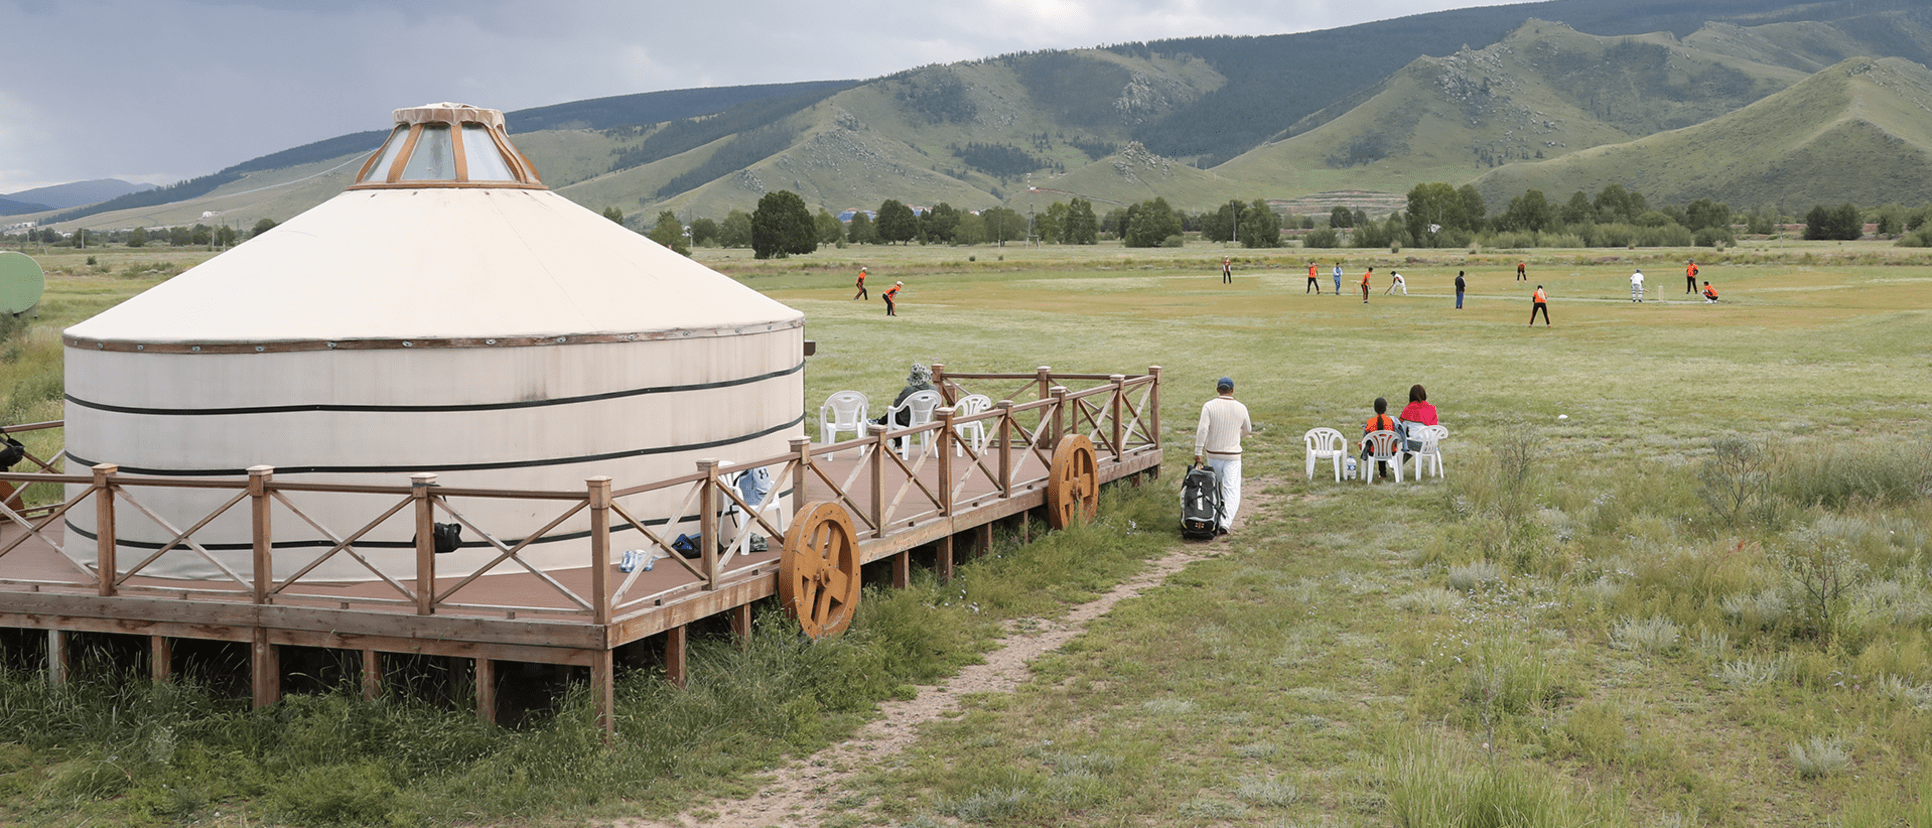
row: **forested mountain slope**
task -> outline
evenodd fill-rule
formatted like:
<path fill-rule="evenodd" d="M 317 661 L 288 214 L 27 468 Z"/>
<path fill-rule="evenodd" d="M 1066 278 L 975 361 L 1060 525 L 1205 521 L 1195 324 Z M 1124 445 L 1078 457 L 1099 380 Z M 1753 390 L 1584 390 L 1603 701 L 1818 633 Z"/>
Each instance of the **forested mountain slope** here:
<path fill-rule="evenodd" d="M 1932 70 L 1901 58 L 1854 58 L 1823 70 L 1792 87 L 1742 109 L 1703 124 L 1575 153 L 1559 159 L 1501 167 L 1475 183 L 1488 200 L 1499 203 L 1534 187 L 1556 202 L 1579 189 L 1590 193 L 1612 182 L 1646 194 L 1655 203 L 1682 203 L 1714 195 L 1738 206 L 1781 206 L 1793 212 L 1814 204 L 1924 203 L 1932 193 Z"/>

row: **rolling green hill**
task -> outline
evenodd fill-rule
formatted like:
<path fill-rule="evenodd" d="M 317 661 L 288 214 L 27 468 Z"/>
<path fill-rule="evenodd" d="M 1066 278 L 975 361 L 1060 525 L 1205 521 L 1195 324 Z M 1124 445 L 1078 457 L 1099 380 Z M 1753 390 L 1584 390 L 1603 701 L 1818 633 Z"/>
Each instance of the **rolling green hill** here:
<path fill-rule="evenodd" d="M 1442 58 L 1420 57 L 1388 78 L 1367 97 L 1306 117 L 1287 134 L 1214 169 L 1226 179 L 1258 183 L 1272 196 L 1348 188 L 1404 191 L 1418 181 L 1465 182 L 1503 164 L 1551 157 L 1704 121 L 1733 110 L 1802 79 L 1806 73 L 1741 58 L 1689 49 L 1667 33 L 1611 38 L 1582 34 L 1560 23 L 1532 20 L 1495 45 Z"/>
<path fill-rule="evenodd" d="M 1199 38 L 1011 55 L 914 69 L 875 79 L 651 93 L 507 113 L 516 140 L 550 186 L 593 209 L 615 206 L 641 221 L 664 209 L 716 219 L 774 189 L 795 189 L 813 209 L 872 208 L 885 199 L 977 209 L 1003 204 L 1023 210 L 1055 193 L 1076 193 L 1106 204 L 1162 196 L 1179 209 L 1202 210 L 1232 198 L 1288 200 L 1327 191 L 1402 193 L 1420 181 L 1483 182 L 1493 199 L 1514 181 L 1578 182 L 1587 190 L 1615 180 L 1661 198 L 1676 198 L 1648 185 L 1659 168 L 1679 169 L 1668 192 L 1744 203 L 1778 189 L 1795 199 L 1855 189 L 1873 177 L 1837 159 L 1908 159 L 1919 140 L 1897 118 L 1854 120 L 1825 134 L 1769 119 L 1728 119 L 1854 54 L 1932 61 L 1932 10 L 1906 0 L 1679 0 L 1555 0 L 1539 3 L 1461 9 L 1325 31 L 1287 35 Z M 55 217 L 65 229 L 286 218 L 340 190 L 354 161 L 380 139 L 380 130 L 315 142 L 157 191 Z M 1776 170 L 1732 175 L 1747 159 L 1699 155 L 1698 146 L 1786 146 Z M 1886 177 L 1850 200 L 1932 202 L 1932 190 L 1908 175 Z M 1634 146 L 1682 148 L 1684 159 L 1647 153 L 1640 169 L 1593 148 Z M 1665 139 L 1686 128 L 1756 129 L 1736 136 L 1709 132 L 1695 145 Z"/>
<path fill-rule="evenodd" d="M 1706 123 L 1578 152 L 1559 159 L 1505 166 L 1482 177 L 1475 185 L 1493 204 L 1534 188 L 1559 201 L 1574 190 L 1593 191 L 1614 181 L 1646 194 L 1653 203 L 1680 203 L 1713 195 L 1737 205 L 1778 205 L 1797 212 L 1812 204 L 1922 203 L 1932 196 L 1932 70 L 1900 58 L 1855 58 L 1830 67 L 1775 95 Z"/>

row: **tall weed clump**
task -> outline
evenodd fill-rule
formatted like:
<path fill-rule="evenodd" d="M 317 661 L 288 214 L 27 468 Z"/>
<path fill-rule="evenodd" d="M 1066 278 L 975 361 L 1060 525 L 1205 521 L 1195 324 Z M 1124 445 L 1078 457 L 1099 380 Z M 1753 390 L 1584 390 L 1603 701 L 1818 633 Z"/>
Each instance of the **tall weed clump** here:
<path fill-rule="evenodd" d="M 1380 763 L 1392 823 L 1399 826 L 1451 826 L 1473 828 L 1508 825 L 1517 828 L 1569 828 L 1583 824 L 1611 828 L 1630 824 L 1624 809 L 1612 803 L 1579 798 L 1549 775 L 1499 758 L 1492 751 L 1455 750 L 1440 739 L 1424 735 L 1400 740 Z"/>
<path fill-rule="evenodd" d="M 1888 434 L 1881 437 L 1792 445 L 1778 457 L 1773 484 L 1778 495 L 1795 506 L 1840 509 L 1862 503 L 1897 505 L 1932 497 L 1932 431 L 1921 431 L 1915 434 Z"/>
<path fill-rule="evenodd" d="M 1453 533 L 1450 542 L 1474 546 L 1484 560 L 1505 565 L 1518 572 L 1533 571 L 1547 550 L 1532 518 L 1541 492 L 1536 460 L 1543 446 L 1539 430 L 1521 423 L 1504 429 L 1502 437 L 1490 446 L 1490 452 L 1475 455 L 1462 473 L 1452 478 L 1444 490 L 1449 511 L 1463 518 L 1463 529 Z M 1468 555 L 1445 549 L 1449 556 L 1462 558 Z"/>
<path fill-rule="evenodd" d="M 1771 525 L 1778 517 L 1778 503 L 1772 496 L 1771 484 L 1773 465 L 1771 453 L 1760 442 L 1737 435 L 1729 435 L 1712 441 L 1711 454 L 1700 463 L 1697 475 L 1699 480 L 1698 495 L 1719 519 L 1732 529 L 1750 525 Z"/>

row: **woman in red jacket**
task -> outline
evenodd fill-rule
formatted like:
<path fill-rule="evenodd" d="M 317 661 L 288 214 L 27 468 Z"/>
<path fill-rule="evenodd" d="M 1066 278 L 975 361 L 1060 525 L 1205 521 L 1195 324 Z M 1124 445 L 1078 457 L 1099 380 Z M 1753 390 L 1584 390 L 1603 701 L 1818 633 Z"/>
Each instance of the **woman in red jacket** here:
<path fill-rule="evenodd" d="M 1408 449 L 1412 451 L 1420 449 L 1421 445 L 1413 431 L 1416 426 L 1433 426 L 1438 424 L 1437 412 L 1434 406 L 1427 402 L 1427 393 L 1422 385 L 1416 384 L 1411 387 L 1409 394 L 1409 403 L 1400 413 L 1399 417 L 1403 424 L 1403 432 Z"/>

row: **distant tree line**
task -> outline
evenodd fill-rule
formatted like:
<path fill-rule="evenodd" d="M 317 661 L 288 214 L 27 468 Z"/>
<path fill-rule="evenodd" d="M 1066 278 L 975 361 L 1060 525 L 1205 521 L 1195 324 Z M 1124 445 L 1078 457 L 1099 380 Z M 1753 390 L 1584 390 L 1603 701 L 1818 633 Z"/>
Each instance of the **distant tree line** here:
<path fill-rule="evenodd" d="M 1114 239 L 1129 247 L 1179 247 L 1192 232 L 1205 241 L 1268 249 L 1299 242 L 1306 248 L 1500 247 L 1677 247 L 1729 245 L 1739 233 L 1766 236 L 1779 232 L 1789 218 L 1773 206 L 1739 211 L 1706 197 L 1683 205 L 1652 206 L 1643 194 L 1614 183 L 1591 195 L 1578 190 L 1562 203 L 1550 201 L 1540 190 L 1527 190 L 1495 215 L 1472 185 L 1419 184 L 1408 193 L 1404 207 L 1379 220 L 1358 209 L 1335 205 L 1325 217 L 1282 214 L 1262 199 L 1234 199 L 1206 212 L 1191 213 L 1175 208 L 1162 197 L 1118 207 L 1098 216 L 1090 199 L 1057 200 L 1030 218 L 1004 206 L 969 212 L 943 202 L 923 210 L 889 198 L 872 211 L 858 211 L 846 222 L 821 207 L 814 213 L 794 191 L 767 192 L 753 212 L 733 209 L 723 219 L 697 218 L 686 224 L 670 211 L 661 211 L 653 224 L 636 228 L 657 242 L 687 255 L 692 246 L 750 248 L 759 259 L 811 254 L 821 247 L 855 244 L 974 245 L 1034 241 L 1086 245 Z M 1806 239 L 1857 239 L 1869 225 L 1880 237 L 1895 237 L 1900 245 L 1932 246 L 1932 204 L 1911 210 L 1894 204 L 1865 209 L 1846 203 L 1837 207 L 1815 206 L 1804 218 Z M 623 212 L 607 207 L 605 216 L 623 224 Z"/>
<path fill-rule="evenodd" d="M 1682 205 L 1652 206 L 1643 194 L 1614 183 L 1591 195 L 1579 190 L 1559 204 L 1535 188 L 1511 199 L 1501 214 L 1489 215 L 1486 202 L 1471 185 L 1419 184 L 1408 193 L 1405 206 L 1379 222 L 1359 211 L 1335 206 L 1325 224 L 1301 239 L 1307 247 L 1459 247 L 1475 244 L 1492 247 L 1714 247 L 1734 244 L 1739 233 L 1769 237 L 1792 218 L 1773 206 L 1737 210 L 1707 197 Z M 1850 202 L 1836 207 L 1814 206 L 1803 218 L 1805 239 L 1861 239 L 1869 223 L 1879 237 L 1896 237 L 1900 245 L 1932 246 L 1932 204 L 1915 210 L 1893 205 L 1862 209 Z"/>

